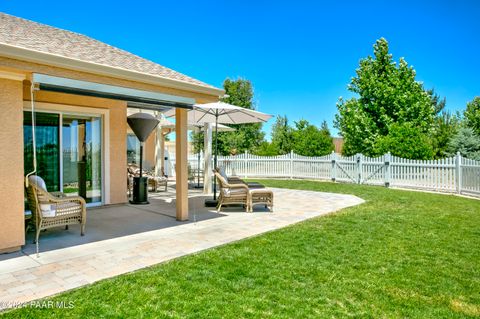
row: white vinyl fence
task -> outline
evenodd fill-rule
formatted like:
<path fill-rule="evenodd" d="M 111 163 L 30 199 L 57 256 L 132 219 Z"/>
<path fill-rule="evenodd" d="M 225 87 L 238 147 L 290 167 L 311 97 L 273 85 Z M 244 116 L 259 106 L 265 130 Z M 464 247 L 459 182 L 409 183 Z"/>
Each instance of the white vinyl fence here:
<path fill-rule="evenodd" d="M 453 157 L 436 160 L 412 160 L 396 157 L 388 154 L 375 158 L 368 157 L 360 154 L 353 156 L 345 157 L 335 153 L 320 157 L 307 157 L 298 155 L 293 153 L 280 156 L 257 156 L 246 153 L 234 156 L 218 156 L 218 166 L 224 167 L 227 174 L 239 176 L 245 178 L 282 178 L 327 180 L 362 184 L 381 185 L 388 187 L 410 188 L 480 196 L 480 161 L 471 160 L 463 157 L 459 154 Z M 189 163 L 192 169 L 196 170 L 198 166 L 198 155 L 189 155 Z M 203 157 L 200 156 L 200 168 L 203 169 Z"/>

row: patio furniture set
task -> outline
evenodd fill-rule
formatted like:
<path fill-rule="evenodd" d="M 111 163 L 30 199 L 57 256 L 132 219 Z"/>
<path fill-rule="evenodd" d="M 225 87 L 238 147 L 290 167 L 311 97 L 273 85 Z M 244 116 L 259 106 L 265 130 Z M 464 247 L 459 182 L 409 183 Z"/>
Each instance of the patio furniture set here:
<path fill-rule="evenodd" d="M 86 216 L 86 204 L 85 199 L 80 196 L 68 196 L 61 192 L 48 192 L 45 182 L 40 176 L 33 175 L 28 177 L 28 182 L 26 185 L 26 190 L 28 206 L 32 213 L 31 217 L 29 221 L 35 229 L 35 241 L 38 255 L 38 244 L 41 231 L 54 227 L 63 226 L 67 229 L 69 225 L 76 224 L 81 224 L 81 236 L 85 234 Z M 258 183 L 247 183 L 237 177 L 228 177 L 223 168 L 217 168 L 214 172 L 216 178 L 220 186 L 220 193 L 218 199 L 217 212 L 220 212 L 223 205 L 239 204 L 244 206 L 247 212 L 253 212 L 253 205 L 263 204 L 273 212 L 273 192 L 262 185 Z M 167 177 L 156 177 L 147 173 L 148 179 L 148 184 L 155 192 L 159 186 L 165 186 L 165 192 L 167 189 Z M 139 174 L 139 168 L 135 165 L 128 165 L 129 192 L 131 192 L 131 179 Z"/>
<path fill-rule="evenodd" d="M 259 204 L 264 204 L 265 208 L 269 208 L 272 213 L 273 211 L 273 194 L 272 190 L 266 188 L 261 184 L 252 182 L 248 183 L 237 177 L 231 177 L 227 176 L 223 168 L 217 168 L 214 173 L 220 187 L 219 198 L 218 196 L 217 212 L 220 212 L 223 205 L 237 204 L 244 205 L 246 212 L 253 212 L 253 206 Z"/>

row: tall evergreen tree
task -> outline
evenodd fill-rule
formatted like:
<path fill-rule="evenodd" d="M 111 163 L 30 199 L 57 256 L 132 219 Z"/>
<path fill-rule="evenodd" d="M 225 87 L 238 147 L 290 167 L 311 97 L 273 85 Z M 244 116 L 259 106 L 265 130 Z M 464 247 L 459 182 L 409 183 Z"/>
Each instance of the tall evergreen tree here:
<path fill-rule="evenodd" d="M 472 128 L 479 137 L 480 135 L 480 97 L 476 96 L 471 102 L 467 103 L 467 106 L 464 115 L 466 123 L 467 126 Z"/>
<path fill-rule="evenodd" d="M 288 153 L 292 150 L 293 146 L 293 142 L 292 129 L 289 125 L 288 120 L 286 116 L 280 116 L 280 115 L 276 117 L 276 121 L 272 127 L 272 134 L 271 132 L 272 143 L 277 150 L 279 154 L 284 154 Z"/>

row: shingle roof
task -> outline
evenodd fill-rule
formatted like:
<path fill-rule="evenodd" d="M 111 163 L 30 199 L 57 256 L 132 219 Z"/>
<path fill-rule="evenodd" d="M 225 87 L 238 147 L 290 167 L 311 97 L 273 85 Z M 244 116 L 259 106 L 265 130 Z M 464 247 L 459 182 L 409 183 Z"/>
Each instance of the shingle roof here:
<path fill-rule="evenodd" d="M 216 88 L 210 85 L 138 56 L 81 34 L 53 27 L 0 12 L 0 43 L 2 43 L 40 52 L 107 66 L 125 70 L 133 71 L 174 80 L 188 83 L 209 88 Z"/>

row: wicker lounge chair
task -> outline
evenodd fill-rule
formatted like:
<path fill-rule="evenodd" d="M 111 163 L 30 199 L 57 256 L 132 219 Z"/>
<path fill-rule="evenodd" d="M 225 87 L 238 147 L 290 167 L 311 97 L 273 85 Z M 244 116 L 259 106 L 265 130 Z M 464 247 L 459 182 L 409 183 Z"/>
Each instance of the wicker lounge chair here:
<path fill-rule="evenodd" d="M 48 193 L 44 180 L 38 176 L 30 176 L 28 180 L 28 187 L 26 187 L 27 198 L 29 207 L 33 215 L 36 233 L 35 239 L 37 254 L 39 249 L 39 236 L 41 231 L 52 227 L 65 226 L 68 230 L 68 225 L 77 224 L 81 224 L 81 236 L 85 234 L 86 216 L 86 202 L 82 197 L 76 196 L 67 196 L 61 193 Z"/>
<path fill-rule="evenodd" d="M 219 173 L 224 179 L 228 181 L 229 184 L 242 184 L 247 185 L 249 189 L 256 189 L 265 188 L 265 186 L 259 183 L 255 182 L 246 182 L 244 181 L 240 178 L 236 176 L 227 176 L 223 167 L 217 167 L 215 171 Z"/>
<path fill-rule="evenodd" d="M 240 204 L 244 205 L 247 213 L 249 210 L 249 189 L 247 185 L 243 183 L 230 184 L 218 171 L 214 171 L 215 176 L 217 179 L 220 190 L 217 207 L 217 212 L 220 212 L 222 205 L 235 204 Z"/>

